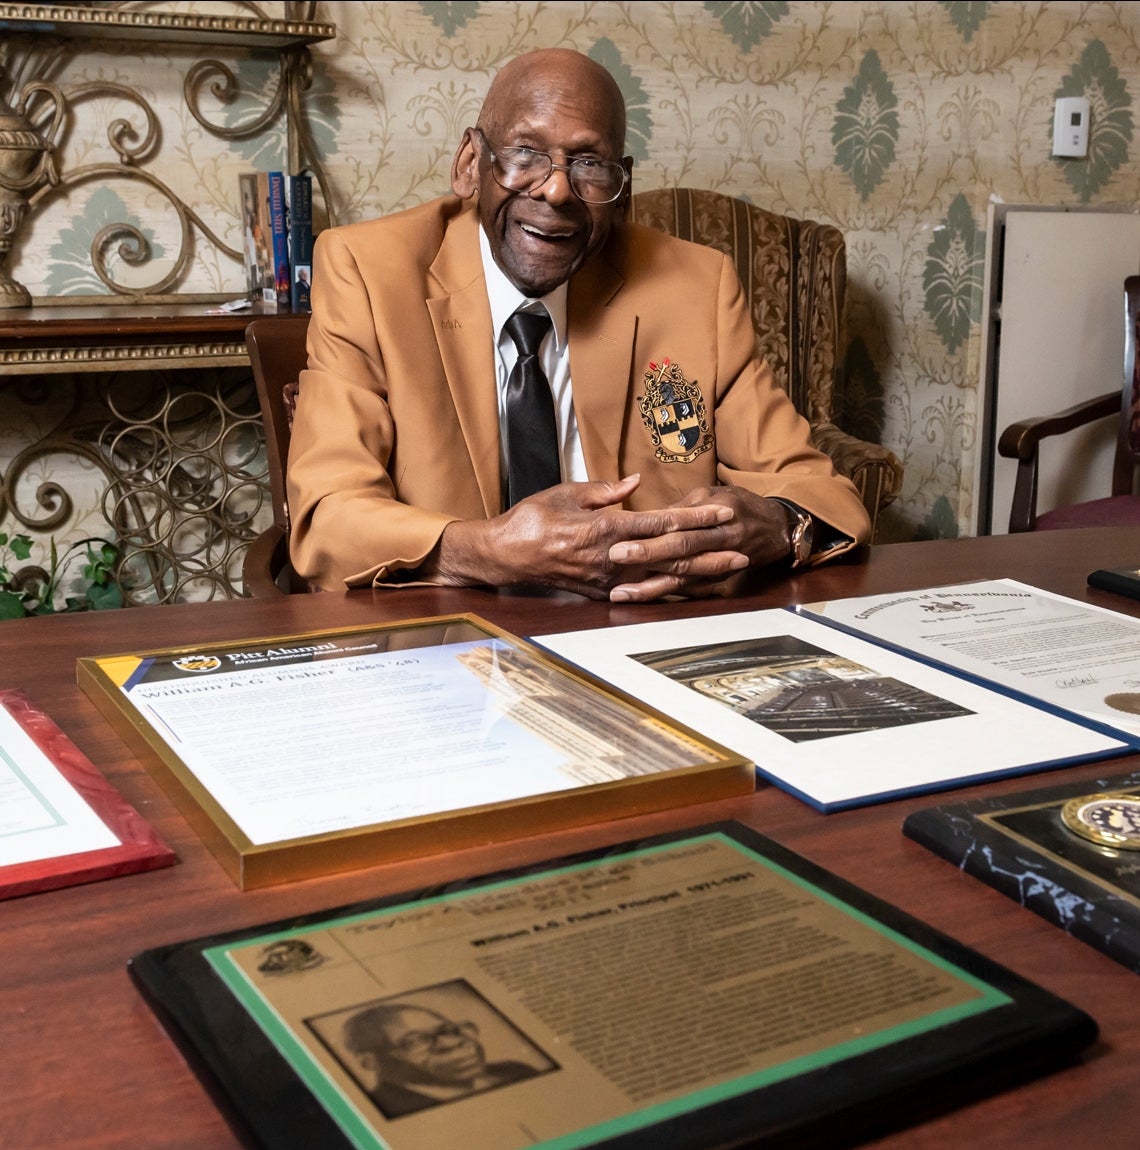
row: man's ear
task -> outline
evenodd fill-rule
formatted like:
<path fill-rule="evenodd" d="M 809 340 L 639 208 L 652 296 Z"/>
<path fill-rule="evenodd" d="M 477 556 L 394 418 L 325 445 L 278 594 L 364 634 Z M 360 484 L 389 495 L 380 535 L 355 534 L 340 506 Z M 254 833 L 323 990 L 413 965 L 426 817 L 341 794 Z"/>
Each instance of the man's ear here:
<path fill-rule="evenodd" d="M 454 194 L 462 199 L 468 199 L 475 195 L 478 189 L 478 170 L 479 156 L 473 128 L 466 128 L 453 159 L 451 175 L 451 184 Z"/>

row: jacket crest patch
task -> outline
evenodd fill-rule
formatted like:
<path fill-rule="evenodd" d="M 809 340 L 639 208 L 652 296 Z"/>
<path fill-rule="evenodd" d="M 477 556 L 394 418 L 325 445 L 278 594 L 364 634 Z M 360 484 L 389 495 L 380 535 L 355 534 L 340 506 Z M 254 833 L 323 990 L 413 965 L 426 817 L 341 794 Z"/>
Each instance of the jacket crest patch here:
<path fill-rule="evenodd" d="M 713 436 L 709 427 L 706 408 L 697 381 L 686 381 L 679 365 L 666 358 L 661 364 L 651 363 L 643 378 L 645 395 L 638 398 L 640 412 L 656 449 L 655 454 L 659 461 L 689 463 L 713 446 Z"/>

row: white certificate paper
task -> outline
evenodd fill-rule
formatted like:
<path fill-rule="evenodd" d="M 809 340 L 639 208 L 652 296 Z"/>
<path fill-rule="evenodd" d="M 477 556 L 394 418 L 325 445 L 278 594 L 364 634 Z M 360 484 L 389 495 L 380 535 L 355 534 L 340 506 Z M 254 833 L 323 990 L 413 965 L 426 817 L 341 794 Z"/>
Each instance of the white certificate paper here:
<path fill-rule="evenodd" d="M 925 664 L 792 611 L 769 610 L 542 636 L 535 640 L 570 661 L 754 761 L 760 774 L 823 810 L 829 811 L 1122 753 L 1130 746 L 1123 740 Z"/>
<path fill-rule="evenodd" d="M 841 624 L 931 659 L 1025 693 L 1133 735 L 1140 735 L 1140 619 L 1074 600 L 1009 579 L 958 584 L 907 593 L 861 597 L 805 605 L 799 610 Z"/>
<path fill-rule="evenodd" d="M 252 844 L 265 846 L 349 829 L 465 810 L 708 763 L 708 749 L 621 701 L 609 697 L 512 642 L 487 635 L 469 640 L 390 647 L 366 637 L 199 653 L 185 658 L 140 657 L 119 689 Z"/>
<path fill-rule="evenodd" d="M 16 865 L 118 846 L 120 841 L 61 774 L 4 707 L 0 704 L 0 866 Z"/>

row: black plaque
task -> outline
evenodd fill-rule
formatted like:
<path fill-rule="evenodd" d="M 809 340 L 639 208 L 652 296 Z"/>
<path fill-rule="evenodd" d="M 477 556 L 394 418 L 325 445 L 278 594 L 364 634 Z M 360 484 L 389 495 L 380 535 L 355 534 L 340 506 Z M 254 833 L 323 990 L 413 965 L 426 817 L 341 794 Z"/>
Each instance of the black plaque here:
<path fill-rule="evenodd" d="M 1099 795 L 1122 796 L 1140 793 L 1140 771 L 1007 795 L 929 808 L 914 813 L 905 820 L 903 833 L 1130 969 L 1140 973 L 1140 852 L 1127 845 L 1112 846 L 1104 837 L 1099 843 L 1072 826 L 1074 812 Z"/>
<path fill-rule="evenodd" d="M 132 976 L 246 1138 L 260 1146 L 416 1150 L 445 1147 L 673 1148 L 835 1146 L 897 1128 L 1071 1061 L 1096 1035 L 1096 1024 L 1083 1012 L 745 827 L 723 823 L 633 842 L 500 874 L 144 952 L 129 963 Z"/>

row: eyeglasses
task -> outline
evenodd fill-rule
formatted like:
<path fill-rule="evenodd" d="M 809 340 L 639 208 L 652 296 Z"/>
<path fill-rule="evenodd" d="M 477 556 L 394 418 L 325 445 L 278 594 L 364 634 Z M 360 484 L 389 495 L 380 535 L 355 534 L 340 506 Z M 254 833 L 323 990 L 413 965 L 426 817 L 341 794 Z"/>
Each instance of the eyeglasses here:
<path fill-rule="evenodd" d="M 473 1022 L 462 1022 L 460 1023 L 444 1023 L 430 1031 L 413 1031 L 404 1035 L 392 1045 L 403 1055 L 412 1057 L 421 1056 L 433 1049 L 439 1040 L 465 1040 L 477 1033 L 478 1027 Z"/>
<path fill-rule="evenodd" d="M 568 164 L 556 164 L 548 153 L 527 147 L 504 147 L 494 151 L 481 129 L 475 128 L 490 156 L 492 176 L 501 187 L 512 192 L 530 192 L 547 182 L 555 170 L 566 171 L 572 192 L 582 201 L 592 204 L 608 204 L 619 198 L 628 182 L 628 173 L 621 163 L 589 157 L 577 157 Z"/>

